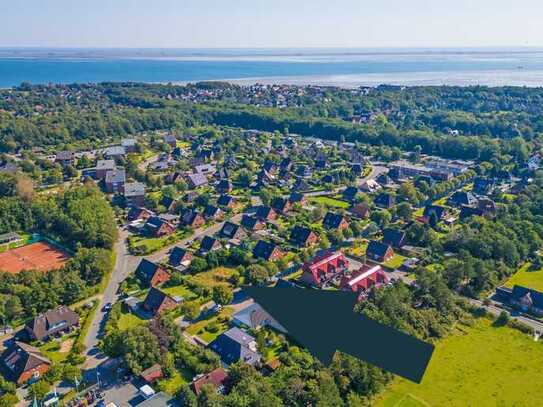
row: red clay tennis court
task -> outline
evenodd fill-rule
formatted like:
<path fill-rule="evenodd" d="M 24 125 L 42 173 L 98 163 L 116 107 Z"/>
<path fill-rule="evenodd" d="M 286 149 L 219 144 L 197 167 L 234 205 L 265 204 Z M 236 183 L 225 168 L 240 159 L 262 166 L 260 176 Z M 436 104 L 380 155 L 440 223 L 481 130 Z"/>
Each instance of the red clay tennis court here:
<path fill-rule="evenodd" d="M 0 253 L 0 270 L 5 272 L 14 273 L 18 273 L 24 270 L 36 270 L 44 272 L 61 268 L 66 263 L 70 256 L 62 250 L 44 241 L 34 243 Z"/>

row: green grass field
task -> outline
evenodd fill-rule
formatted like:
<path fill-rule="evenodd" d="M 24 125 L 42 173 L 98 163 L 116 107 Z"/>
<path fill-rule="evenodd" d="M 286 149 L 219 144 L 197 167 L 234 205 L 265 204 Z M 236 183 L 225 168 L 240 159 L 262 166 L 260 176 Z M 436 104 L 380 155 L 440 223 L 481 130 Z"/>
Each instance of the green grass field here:
<path fill-rule="evenodd" d="M 231 286 L 228 280 L 236 270 L 232 268 L 222 267 L 217 267 L 217 268 L 188 277 L 187 281 L 192 284 L 202 287 L 212 288 L 216 286 L 221 285 Z"/>
<path fill-rule="evenodd" d="M 229 321 L 218 322 L 219 317 L 230 317 L 233 313 L 231 308 L 225 306 L 220 313 L 211 317 L 197 322 L 187 327 L 186 332 L 191 335 L 195 335 L 207 343 L 211 342 L 221 334 L 229 329 Z M 214 332 L 209 331 L 207 327 L 214 323 L 216 324 L 218 329 Z"/>
<path fill-rule="evenodd" d="M 539 291 L 543 291 L 543 270 L 531 270 L 531 263 L 525 263 L 505 284 L 506 287 L 513 287 L 514 285 L 518 285 L 534 289 Z"/>
<path fill-rule="evenodd" d="M 398 254 L 395 254 L 391 259 L 384 263 L 383 262 L 383 267 L 394 270 L 401 266 L 406 259 L 407 258 L 403 256 Z"/>
<path fill-rule="evenodd" d="M 162 287 L 162 291 L 172 296 L 177 296 L 181 297 L 185 300 L 189 301 L 194 299 L 198 296 L 192 291 L 190 289 L 183 285 L 177 285 L 179 286 L 167 287 Z"/>
<path fill-rule="evenodd" d="M 349 203 L 341 200 L 328 197 L 324 196 L 319 196 L 317 197 L 311 197 L 310 196 L 309 201 L 315 203 L 319 203 L 327 206 L 346 209 L 349 207 Z"/>
<path fill-rule="evenodd" d="M 438 343 L 422 383 L 418 384 L 397 378 L 372 405 L 379 407 L 439 406 L 533 406 L 541 404 L 541 384 L 543 380 L 543 343 L 534 341 L 532 337 L 510 327 L 493 327 L 490 321 L 484 318 L 476 321 L 475 325 L 471 327 L 462 326 L 453 334 Z"/>
<path fill-rule="evenodd" d="M 172 376 L 168 379 L 160 380 L 158 384 L 159 389 L 163 391 L 172 396 L 176 394 L 184 384 L 186 384 L 190 382 L 194 376 L 190 370 L 186 369 L 176 369 Z"/>
<path fill-rule="evenodd" d="M 123 331 L 143 324 L 145 323 L 145 320 L 144 320 L 133 314 L 132 313 L 123 311 L 119 319 L 118 324 L 119 330 Z"/>

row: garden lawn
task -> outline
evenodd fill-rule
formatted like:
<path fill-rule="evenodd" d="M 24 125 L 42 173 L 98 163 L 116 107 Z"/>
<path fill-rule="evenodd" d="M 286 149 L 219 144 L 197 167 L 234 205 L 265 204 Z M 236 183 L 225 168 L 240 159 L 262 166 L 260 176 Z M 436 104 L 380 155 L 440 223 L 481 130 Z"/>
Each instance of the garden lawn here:
<path fill-rule="evenodd" d="M 221 334 L 229 329 L 229 322 L 218 322 L 219 317 L 231 316 L 233 312 L 231 308 L 225 306 L 220 313 L 206 319 L 197 322 L 193 324 L 186 328 L 186 332 L 191 335 L 197 336 L 201 339 L 207 343 L 211 342 Z M 216 332 L 211 332 L 206 329 L 211 323 L 216 323 L 218 328 Z"/>
<path fill-rule="evenodd" d="M 193 284 L 202 287 L 213 288 L 213 287 L 222 285 L 231 286 L 231 284 L 227 281 L 232 275 L 236 270 L 232 268 L 222 267 L 217 267 L 217 268 L 191 276 L 186 280 Z"/>
<path fill-rule="evenodd" d="M 191 371 L 187 369 L 183 368 L 184 369 L 175 369 L 175 370 L 171 378 L 165 379 L 159 381 L 158 386 L 161 390 L 172 396 L 176 394 L 184 384 L 186 384 L 192 381 L 193 375 Z"/>
<path fill-rule="evenodd" d="M 61 352 L 62 346 L 63 341 L 70 340 L 67 335 L 66 337 L 62 338 L 62 342 L 60 343 L 54 340 L 51 340 L 43 345 L 39 348 L 42 353 L 50 360 L 54 363 L 61 363 L 67 358 L 69 354 L 69 350 L 65 352 Z"/>
<path fill-rule="evenodd" d="M 531 270 L 531 263 L 526 263 L 519 268 L 519 269 L 505 284 L 506 287 L 513 287 L 514 285 L 518 285 L 534 289 L 538 291 L 543 292 L 543 269 L 537 270 Z"/>
<path fill-rule="evenodd" d="M 390 385 L 372 405 L 379 407 L 437 406 L 532 406 L 541 404 L 541 384 L 543 380 L 543 343 L 533 341 L 532 337 L 510 327 L 493 327 L 489 319 L 481 318 L 471 327 L 461 326 L 450 336 L 438 342 L 428 368 L 420 385 L 398 378 Z"/>
<path fill-rule="evenodd" d="M 158 238 L 148 238 L 141 236 L 134 236 L 129 239 L 130 247 L 131 251 L 140 255 L 145 255 L 150 254 L 159 250 L 166 246 L 173 244 L 189 235 L 186 231 L 178 231 L 170 235 Z"/>
<path fill-rule="evenodd" d="M 163 287 L 161 288 L 163 292 L 172 296 L 182 297 L 184 300 L 188 300 L 189 301 L 194 299 L 198 297 L 195 293 L 185 286 L 183 285 L 177 285 L 179 286 L 167 287 Z"/>
<path fill-rule="evenodd" d="M 131 313 L 130 312 L 122 311 L 118 322 L 118 326 L 121 331 L 122 331 L 141 325 L 145 323 L 145 320 L 142 319 L 138 317 L 138 316 Z"/>
<path fill-rule="evenodd" d="M 406 259 L 407 258 L 403 256 L 398 254 L 395 254 L 391 259 L 383 263 L 383 267 L 394 270 L 400 267 Z"/>
<path fill-rule="evenodd" d="M 348 202 L 337 199 L 332 198 L 325 196 L 318 196 L 316 197 L 310 197 L 309 200 L 311 202 L 318 203 L 329 206 L 333 207 L 346 209 L 350 206 Z"/>

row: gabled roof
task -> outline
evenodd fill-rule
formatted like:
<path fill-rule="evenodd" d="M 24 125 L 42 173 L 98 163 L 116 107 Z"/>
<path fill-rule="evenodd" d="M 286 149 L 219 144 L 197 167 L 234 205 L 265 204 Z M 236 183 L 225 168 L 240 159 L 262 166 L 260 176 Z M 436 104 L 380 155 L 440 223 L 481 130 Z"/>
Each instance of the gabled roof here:
<path fill-rule="evenodd" d="M 160 308 L 164 301 L 170 300 L 176 303 L 182 302 L 180 297 L 173 297 L 154 287 L 151 287 L 144 301 L 145 308 L 149 309 L 155 312 Z"/>
<path fill-rule="evenodd" d="M 307 241 L 312 232 L 309 228 L 297 225 L 295 225 L 291 231 L 290 240 L 298 244 L 303 243 L 304 245 Z"/>
<path fill-rule="evenodd" d="M 199 173 L 191 173 L 193 174 L 188 174 L 189 181 L 196 187 L 200 186 L 205 185 L 209 182 L 208 181 L 207 177 L 203 174 Z"/>
<path fill-rule="evenodd" d="M 229 380 L 227 372 L 221 367 L 219 367 L 208 373 L 200 376 L 194 379 L 191 384 L 192 389 L 197 396 L 201 393 L 201 389 L 204 384 L 208 384 L 214 386 L 215 388 L 226 387 L 228 386 L 228 382 Z"/>
<path fill-rule="evenodd" d="M 229 206 L 234 200 L 234 198 L 232 196 L 224 194 L 219 197 L 217 201 L 217 204 L 221 206 Z"/>
<path fill-rule="evenodd" d="M 38 340 L 40 340 L 61 329 L 65 329 L 77 325 L 79 322 L 79 315 L 66 306 L 62 305 L 54 309 L 46 311 L 47 312 L 38 315 L 26 325 L 27 327 Z"/>
<path fill-rule="evenodd" d="M 378 195 L 374 200 L 374 204 L 379 207 L 388 208 L 392 207 L 395 203 L 395 196 L 392 194 L 383 192 Z"/>
<path fill-rule="evenodd" d="M 151 211 L 145 208 L 132 206 L 134 207 L 130 207 L 130 208 L 127 215 L 127 220 L 132 221 L 138 219 L 143 213 L 147 214 L 151 216 L 155 216 L 155 214 Z"/>
<path fill-rule="evenodd" d="M 220 242 L 216 239 L 212 237 L 205 235 L 207 236 L 204 236 L 201 242 L 199 250 L 201 253 L 205 253 L 209 252 L 213 250 L 218 246 L 220 246 Z"/>
<path fill-rule="evenodd" d="M 455 191 L 448 200 L 450 204 L 459 206 L 462 205 L 466 205 L 471 206 L 476 204 L 477 200 L 474 195 L 470 192 L 462 191 Z"/>
<path fill-rule="evenodd" d="M 276 244 L 271 242 L 267 242 L 263 240 L 259 240 L 255 246 L 253 250 L 253 256 L 256 258 L 260 258 L 265 260 L 269 260 L 274 251 L 277 247 L 277 245 Z"/>
<path fill-rule="evenodd" d="M 176 266 L 180 264 L 186 258 L 191 258 L 193 254 L 186 249 L 176 246 L 171 251 L 169 257 L 169 263 L 172 265 Z"/>
<path fill-rule="evenodd" d="M 329 212 L 325 215 L 325 216 L 323 220 L 323 226 L 328 229 L 336 229 L 340 227 L 341 223 L 344 219 L 343 215 L 337 213 Z"/>
<path fill-rule="evenodd" d="M 253 303 L 248 306 L 242 309 L 236 313 L 232 316 L 233 320 L 238 323 L 251 329 L 259 329 L 260 327 L 271 326 L 281 331 L 286 332 L 285 328 L 280 325 L 274 318 L 257 303 Z"/>
<path fill-rule="evenodd" d="M 297 192 L 292 192 L 289 197 L 288 199 L 291 203 L 295 203 L 302 202 L 305 198 L 304 194 Z"/>
<path fill-rule="evenodd" d="M 52 365 L 51 361 L 42 354 L 38 348 L 32 346 L 22 342 L 16 341 L 13 346 L 6 350 L 2 356 L 2 360 L 8 371 L 10 378 L 16 383 L 24 372 L 34 369 L 43 364 Z"/>
<path fill-rule="evenodd" d="M 390 245 L 380 242 L 379 241 L 371 240 L 367 247 L 366 252 L 367 254 L 371 254 L 375 255 L 379 257 L 384 257 L 389 249 L 391 248 Z"/>
<path fill-rule="evenodd" d="M 349 200 L 353 200 L 356 196 L 359 191 L 358 188 L 354 187 L 351 186 L 344 189 L 342 193 L 343 198 Z"/>
<path fill-rule="evenodd" d="M 270 214 L 274 212 L 274 209 L 269 206 L 268 206 L 263 205 L 259 206 L 256 212 L 256 217 L 262 219 L 267 219 Z"/>
<path fill-rule="evenodd" d="M 227 364 L 231 364 L 241 360 L 245 363 L 252 365 L 256 364 L 260 361 L 261 357 L 256 351 L 255 344 L 255 338 L 238 328 L 234 327 L 225 332 L 215 339 L 209 346 L 214 351 L 220 356 L 222 361 Z"/>
<path fill-rule="evenodd" d="M 405 239 L 406 233 L 398 229 L 388 228 L 383 230 L 383 237 L 382 242 L 391 246 L 395 247 L 399 247 L 403 246 Z"/>
<path fill-rule="evenodd" d="M 240 227 L 240 225 L 228 221 L 226 222 L 225 222 L 219 233 L 219 236 L 230 239 L 235 238 L 237 234 Z"/>
<path fill-rule="evenodd" d="M 147 283 L 151 281 L 157 270 L 161 268 L 161 266 L 144 258 L 140 262 L 135 272 L 136 276 L 142 280 Z"/>
<path fill-rule="evenodd" d="M 218 216 L 221 214 L 222 210 L 219 208 L 213 205 L 207 205 L 203 213 L 204 217 L 213 217 Z"/>
<path fill-rule="evenodd" d="M 433 211 L 436 215 L 438 219 L 442 219 L 446 214 L 447 212 L 445 207 L 437 205 L 427 205 L 424 210 L 423 216 L 427 218 L 431 217 L 430 216 Z"/>
<path fill-rule="evenodd" d="M 147 221 L 145 225 L 145 227 L 149 229 L 156 230 L 161 229 L 162 225 L 167 224 L 169 227 L 174 228 L 172 224 L 158 216 L 151 216 Z"/>
<path fill-rule="evenodd" d="M 275 197 L 277 198 L 274 198 L 271 204 L 271 206 L 274 210 L 282 212 L 283 210 L 284 212 L 287 207 L 288 209 L 289 204 L 288 200 L 280 197 Z"/>
<path fill-rule="evenodd" d="M 253 231 L 256 227 L 261 221 L 256 217 L 251 216 L 244 214 L 242 217 L 241 221 L 241 225 L 248 230 Z"/>

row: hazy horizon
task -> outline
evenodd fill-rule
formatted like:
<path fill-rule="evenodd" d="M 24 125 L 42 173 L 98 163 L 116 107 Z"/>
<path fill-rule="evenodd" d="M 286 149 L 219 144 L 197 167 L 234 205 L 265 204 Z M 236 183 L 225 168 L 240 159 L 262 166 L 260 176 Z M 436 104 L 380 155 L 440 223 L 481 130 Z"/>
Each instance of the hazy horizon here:
<path fill-rule="evenodd" d="M 65 0 L 46 2 L 38 0 L 26 0 L 22 2 L 5 2 L 0 19 L 0 47 L 81 48 L 198 48 L 391 48 L 498 47 L 543 47 L 543 31 L 540 27 L 543 16 L 543 4 L 537 0 L 524 0 L 521 5 L 509 0 L 463 0 L 440 2 L 425 0 L 402 1 L 398 0 L 384 0 L 378 3 L 361 0 L 341 0 L 334 2 L 319 0 L 293 2 L 289 0 L 239 0 L 233 3 L 216 0 L 158 0 L 151 2 L 140 0 L 121 0 L 113 2 L 106 0 L 82 3 Z"/>

